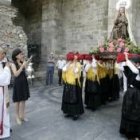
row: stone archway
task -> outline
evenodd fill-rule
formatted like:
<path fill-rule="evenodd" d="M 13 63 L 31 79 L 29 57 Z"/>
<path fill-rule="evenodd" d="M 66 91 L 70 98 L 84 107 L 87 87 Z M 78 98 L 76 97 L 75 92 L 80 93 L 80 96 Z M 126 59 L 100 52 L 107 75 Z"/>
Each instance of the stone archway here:
<path fill-rule="evenodd" d="M 16 18 L 13 19 L 13 23 L 18 26 L 22 26 L 26 34 L 28 39 L 27 42 L 28 56 L 33 55 L 34 55 L 33 60 L 35 68 L 37 68 L 39 65 L 41 54 L 41 30 L 42 22 L 41 24 L 42 18 L 42 5 L 41 0 L 12 0 L 12 5 L 18 9 L 18 13 Z"/>

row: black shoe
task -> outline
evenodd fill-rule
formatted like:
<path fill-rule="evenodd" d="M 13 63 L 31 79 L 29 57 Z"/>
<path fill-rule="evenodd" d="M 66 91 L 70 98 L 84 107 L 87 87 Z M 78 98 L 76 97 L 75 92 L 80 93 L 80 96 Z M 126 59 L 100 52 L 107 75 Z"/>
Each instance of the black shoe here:
<path fill-rule="evenodd" d="M 60 82 L 57 84 L 60 86 L 62 86 L 62 83 Z"/>
<path fill-rule="evenodd" d="M 87 109 L 91 109 L 91 107 L 89 106 L 84 107 Z"/>
<path fill-rule="evenodd" d="M 73 120 L 76 120 L 80 117 L 78 115 L 74 115 L 73 118 Z"/>
<path fill-rule="evenodd" d="M 64 116 L 67 118 L 71 117 L 71 115 L 67 114 Z"/>
<path fill-rule="evenodd" d="M 12 133 L 12 129 L 10 127 L 10 133 Z"/>

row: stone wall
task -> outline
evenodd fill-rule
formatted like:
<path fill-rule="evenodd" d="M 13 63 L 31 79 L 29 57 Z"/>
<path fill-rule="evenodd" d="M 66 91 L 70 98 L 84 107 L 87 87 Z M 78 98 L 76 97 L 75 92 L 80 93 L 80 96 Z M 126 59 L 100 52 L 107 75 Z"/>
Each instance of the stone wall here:
<path fill-rule="evenodd" d="M 118 0 L 85 0 L 87 1 L 79 0 L 23 0 L 13 0 L 14 3 L 18 3 L 17 6 L 20 10 L 25 16 L 27 22 L 25 24 L 26 29 L 25 29 L 28 36 L 28 44 L 36 44 L 44 46 L 41 50 L 42 56 L 44 58 L 46 57 L 45 53 L 49 53 L 49 52 L 53 51 L 58 54 L 73 50 L 78 51 L 78 50 L 83 51 L 88 51 L 90 47 L 96 47 L 98 43 L 105 39 L 103 37 L 109 37 L 113 26 L 113 23 L 117 15 L 117 10 L 116 12 L 115 5 Z M 130 11 L 132 22 L 131 20 L 132 27 L 132 31 L 138 44 L 140 41 L 139 29 L 140 11 L 140 0 L 133 0 L 132 5 Z"/>
<path fill-rule="evenodd" d="M 107 25 L 108 5 L 108 0 L 104 0 L 104 2 L 101 0 L 85 0 L 87 1 L 79 0 L 74 0 L 68 1 L 70 0 L 65 0 L 63 6 L 63 16 L 64 34 L 64 38 L 66 50 L 67 51 L 75 50 L 76 51 L 88 52 L 91 47 L 96 47 L 99 41 L 103 40 L 106 35 L 107 37 Z"/>
<path fill-rule="evenodd" d="M 11 53 L 15 48 L 19 47 L 25 51 L 25 54 L 27 54 L 27 37 L 24 31 L 23 30 L 22 26 L 18 25 L 17 27 L 13 22 L 13 21 L 17 15 L 17 9 L 15 7 L 11 6 L 10 0 L 0 0 L 0 47 L 6 47 L 4 48 L 8 47 L 7 54 L 10 60 L 11 58 Z M 24 17 L 23 19 L 21 15 L 22 22 L 23 21 L 24 23 Z"/>
<path fill-rule="evenodd" d="M 42 44 L 49 50 L 47 51 L 52 51 L 52 50 L 59 54 L 61 53 L 65 53 L 69 51 L 77 51 L 88 52 L 91 47 L 93 47 L 97 46 L 98 42 L 99 41 L 103 40 L 106 35 L 107 37 L 107 26 L 108 4 L 108 0 L 104 0 L 104 2 L 102 2 L 102 0 L 95 1 L 97 0 L 89 0 L 85 1 L 79 0 L 58 0 L 60 1 L 56 0 L 44 0 L 43 6 L 42 27 Z"/>
<path fill-rule="evenodd" d="M 43 65 L 44 63 L 46 64 L 47 58 L 47 57 L 50 53 L 51 52 L 56 53 L 54 54 L 59 54 L 63 53 L 63 34 L 62 18 L 61 3 L 62 5 L 61 1 L 55 0 L 44 0 L 42 4 L 42 40 L 41 55 L 42 61 L 43 59 L 42 65 L 41 67 L 45 69 L 46 69 L 46 65 L 45 66 Z"/>
<path fill-rule="evenodd" d="M 73 51 L 88 52 L 91 48 L 96 47 L 99 43 L 104 41 L 104 38 L 109 37 L 113 27 L 114 20 L 116 19 L 117 13 L 116 8 L 115 8 L 117 0 L 85 0 L 87 1 L 79 0 L 12 0 L 14 4 L 18 8 L 20 12 L 24 17 L 25 19 L 23 27 L 28 37 L 28 45 L 33 45 L 37 45 L 30 51 L 32 52 L 36 51 L 36 63 L 41 62 L 40 68 L 46 69 L 46 65 L 47 57 L 51 51 L 58 55 L 67 53 L 69 51 Z M 140 28 L 140 0 L 132 0 L 132 5 L 130 9 L 129 8 L 129 13 L 131 18 L 131 22 L 132 32 L 136 40 L 137 44 L 140 44 L 140 34 L 139 36 Z M 41 55 L 41 60 L 39 59 Z M 30 47 L 28 46 L 28 50 Z"/>
<path fill-rule="evenodd" d="M 132 15 L 133 19 L 133 29 L 134 27 L 133 32 L 134 36 L 136 40 L 136 42 L 140 48 L 140 1 L 138 0 L 133 0 L 133 11 L 132 9 L 133 17 Z"/>

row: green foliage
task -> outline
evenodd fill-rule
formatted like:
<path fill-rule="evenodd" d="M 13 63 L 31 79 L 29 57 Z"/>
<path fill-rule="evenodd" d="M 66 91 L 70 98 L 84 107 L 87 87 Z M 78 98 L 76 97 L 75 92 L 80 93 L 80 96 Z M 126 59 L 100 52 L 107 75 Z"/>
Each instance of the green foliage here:
<path fill-rule="evenodd" d="M 140 52 L 140 47 L 139 46 L 135 46 L 133 42 L 130 41 L 130 39 L 126 39 L 125 42 L 125 47 L 129 48 L 129 53 L 134 53 L 139 54 Z"/>
<path fill-rule="evenodd" d="M 90 49 L 89 54 L 94 54 L 98 53 L 99 49 L 98 51 L 98 47 L 94 47 Z"/>
<path fill-rule="evenodd" d="M 103 47 L 106 49 L 108 47 L 109 41 L 106 36 L 104 39 L 104 42 Z"/>

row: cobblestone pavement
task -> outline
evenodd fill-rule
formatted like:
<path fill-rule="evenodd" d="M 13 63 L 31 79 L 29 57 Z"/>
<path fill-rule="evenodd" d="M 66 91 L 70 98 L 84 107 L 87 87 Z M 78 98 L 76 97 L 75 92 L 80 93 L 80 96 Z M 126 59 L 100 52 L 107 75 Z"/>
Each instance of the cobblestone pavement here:
<path fill-rule="evenodd" d="M 125 140 L 119 133 L 120 118 L 121 108 L 121 100 L 117 102 L 106 104 L 108 105 L 102 106 L 99 110 L 92 112 L 94 111 L 86 110 L 85 108 L 85 114 L 82 115 L 79 120 L 75 121 L 69 118 L 64 118 L 63 114 L 61 111 L 61 105 L 62 91 L 63 91 L 62 87 L 57 86 L 45 86 L 44 83 L 41 83 L 31 86 L 31 97 L 27 102 L 27 106 L 26 113 L 29 120 L 29 122 L 26 122 L 21 125 L 17 125 L 15 121 L 14 114 L 14 106 L 12 102 L 11 105 L 11 110 L 10 108 L 11 116 L 11 120 L 13 132 L 12 133 L 11 138 L 7 139 L 8 140 Z"/>

